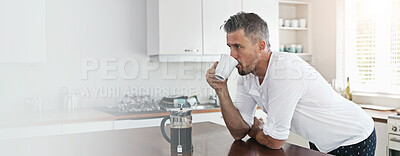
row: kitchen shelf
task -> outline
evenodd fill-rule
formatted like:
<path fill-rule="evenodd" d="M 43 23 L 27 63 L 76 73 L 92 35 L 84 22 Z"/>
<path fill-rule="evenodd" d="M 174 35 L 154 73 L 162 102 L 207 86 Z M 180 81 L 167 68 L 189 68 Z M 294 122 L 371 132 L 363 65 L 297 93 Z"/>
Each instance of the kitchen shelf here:
<path fill-rule="evenodd" d="M 306 5 L 311 4 L 307 2 L 295 1 L 279 1 L 279 3 L 286 4 L 301 5 Z"/>
<path fill-rule="evenodd" d="M 293 54 L 300 56 L 311 56 L 311 54 L 309 53 L 290 53 Z M 286 52 L 284 53 L 288 53 L 290 52 Z"/>
<path fill-rule="evenodd" d="M 294 27 L 284 27 L 283 25 L 279 25 L 279 42 L 280 46 L 285 45 L 285 46 L 294 44 L 297 45 L 302 45 L 302 49 L 303 53 L 292 53 L 298 56 L 307 61 L 308 63 L 313 64 L 314 59 L 313 55 L 311 33 L 312 35 L 311 18 L 311 3 L 307 2 L 297 1 L 282 0 L 278 0 L 279 8 L 279 18 L 284 20 L 305 19 L 306 21 L 306 28 Z"/>
<path fill-rule="evenodd" d="M 280 30 L 297 30 L 304 31 L 308 31 L 308 28 L 300 28 L 286 27 L 279 27 Z"/>
<path fill-rule="evenodd" d="M 293 53 L 300 56 L 311 56 L 311 54 L 307 53 Z"/>

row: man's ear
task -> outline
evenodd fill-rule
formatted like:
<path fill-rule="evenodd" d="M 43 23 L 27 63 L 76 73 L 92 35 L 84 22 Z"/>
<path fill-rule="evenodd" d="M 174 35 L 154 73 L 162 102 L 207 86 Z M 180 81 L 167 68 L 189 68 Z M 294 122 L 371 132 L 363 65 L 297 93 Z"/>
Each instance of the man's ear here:
<path fill-rule="evenodd" d="M 264 40 L 260 40 L 258 43 L 258 46 L 260 51 L 264 51 L 266 49 L 266 45 L 267 46 L 265 41 Z"/>

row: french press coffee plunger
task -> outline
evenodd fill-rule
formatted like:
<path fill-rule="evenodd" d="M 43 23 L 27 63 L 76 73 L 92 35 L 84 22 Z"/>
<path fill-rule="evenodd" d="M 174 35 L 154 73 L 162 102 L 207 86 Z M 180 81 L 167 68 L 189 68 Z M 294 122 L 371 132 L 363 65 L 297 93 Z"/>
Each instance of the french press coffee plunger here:
<path fill-rule="evenodd" d="M 188 152 L 193 150 L 192 141 L 192 109 L 186 108 L 184 108 L 180 107 L 182 108 L 177 108 L 169 109 L 170 113 L 170 116 L 168 116 L 164 117 L 161 123 L 161 131 L 163 136 L 170 144 L 171 152 L 174 153 L 181 153 Z M 165 131 L 165 122 L 169 119 L 170 121 L 170 139 L 167 135 Z"/>

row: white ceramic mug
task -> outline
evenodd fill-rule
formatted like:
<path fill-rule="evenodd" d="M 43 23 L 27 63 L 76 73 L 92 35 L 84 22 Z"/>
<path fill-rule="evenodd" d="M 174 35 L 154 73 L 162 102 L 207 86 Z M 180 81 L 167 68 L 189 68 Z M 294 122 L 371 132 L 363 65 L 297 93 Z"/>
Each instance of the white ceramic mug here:
<path fill-rule="evenodd" d="M 279 51 L 282 52 L 286 51 L 285 50 L 285 45 L 281 44 L 283 45 L 280 45 Z"/>
<path fill-rule="evenodd" d="M 296 28 L 299 27 L 299 20 L 295 19 L 291 21 L 291 27 L 292 27 Z"/>
<path fill-rule="evenodd" d="M 303 49 L 302 45 L 301 44 L 297 44 L 299 45 L 296 45 L 296 53 L 302 53 Z"/>
<path fill-rule="evenodd" d="M 299 26 L 302 28 L 306 28 L 306 19 L 299 19 Z"/>
<path fill-rule="evenodd" d="M 221 54 L 221 57 L 219 62 L 216 68 L 215 72 L 215 76 L 218 80 L 223 81 L 225 81 L 230 75 L 235 67 L 237 66 L 238 62 L 237 60 L 229 55 L 225 54 Z"/>
<path fill-rule="evenodd" d="M 289 27 L 291 23 L 291 20 L 284 20 L 284 27 Z"/>
<path fill-rule="evenodd" d="M 292 45 L 286 45 L 286 51 L 290 53 L 295 53 L 296 51 L 296 45 L 294 44 L 290 44 Z"/>
<path fill-rule="evenodd" d="M 279 27 L 283 27 L 284 25 L 284 21 L 281 17 L 281 19 L 279 19 Z"/>

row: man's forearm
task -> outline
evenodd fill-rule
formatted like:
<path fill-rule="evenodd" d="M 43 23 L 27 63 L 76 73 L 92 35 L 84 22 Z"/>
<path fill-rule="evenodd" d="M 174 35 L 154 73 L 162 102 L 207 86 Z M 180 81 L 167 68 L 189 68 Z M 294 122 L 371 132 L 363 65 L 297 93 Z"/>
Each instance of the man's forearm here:
<path fill-rule="evenodd" d="M 243 120 L 240 114 L 240 113 L 233 104 L 228 91 L 229 90 L 225 89 L 217 92 L 219 100 L 220 100 L 221 110 L 225 123 L 227 126 L 231 134 L 234 138 L 235 140 L 239 140 L 246 136 L 250 128 L 247 123 Z"/>
<path fill-rule="evenodd" d="M 257 142 L 268 147 L 272 149 L 280 149 L 285 142 L 285 140 L 278 140 L 271 137 L 267 135 L 265 135 L 262 129 L 256 128 L 253 127 L 250 131 L 249 134 L 252 138 L 256 139 Z"/>

